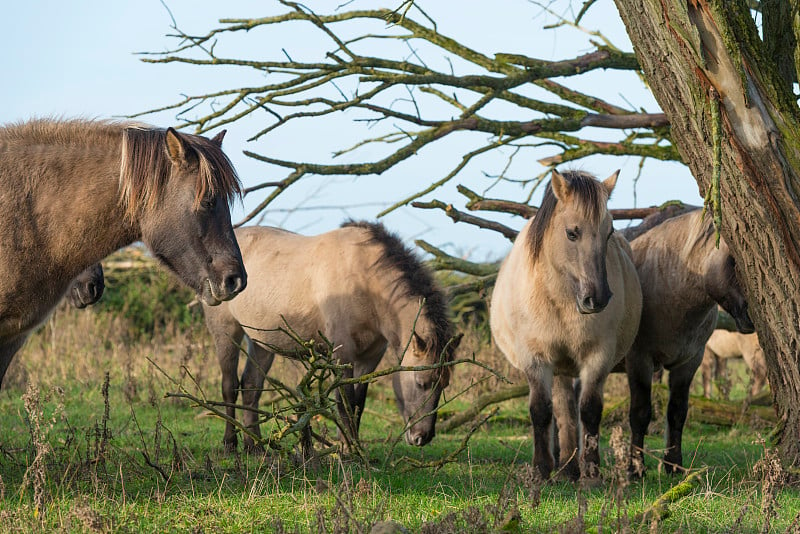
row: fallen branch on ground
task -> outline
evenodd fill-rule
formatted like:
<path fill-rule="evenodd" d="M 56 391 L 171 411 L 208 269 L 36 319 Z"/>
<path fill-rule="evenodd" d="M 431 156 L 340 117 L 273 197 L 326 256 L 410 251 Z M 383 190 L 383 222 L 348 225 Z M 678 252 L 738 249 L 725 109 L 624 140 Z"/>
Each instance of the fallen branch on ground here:
<path fill-rule="evenodd" d="M 700 481 L 702 476 L 707 472 L 708 468 L 705 467 L 700 470 L 688 473 L 684 479 L 679 483 L 672 487 L 661 495 L 645 510 L 634 518 L 634 524 L 642 524 L 648 522 L 656 522 L 664 520 L 670 515 L 669 506 L 691 494 L 694 488 Z"/>

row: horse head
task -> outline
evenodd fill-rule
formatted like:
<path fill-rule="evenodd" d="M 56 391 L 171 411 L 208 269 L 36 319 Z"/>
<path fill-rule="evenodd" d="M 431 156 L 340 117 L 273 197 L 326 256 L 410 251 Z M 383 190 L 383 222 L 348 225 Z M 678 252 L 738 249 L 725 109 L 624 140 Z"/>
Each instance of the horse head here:
<path fill-rule="evenodd" d="M 754 332 L 755 328 L 748 312 L 748 303 L 745 297 L 744 292 L 736 274 L 735 261 L 724 239 L 720 238 L 718 247 L 713 248 L 707 261 L 704 277 L 705 289 L 709 296 L 733 317 L 739 332 L 747 334 Z"/>
<path fill-rule="evenodd" d="M 123 188 L 129 216 L 138 219 L 142 240 L 157 258 L 198 294 L 206 304 L 213 306 L 232 298 L 245 288 L 247 278 L 241 255 L 230 220 L 230 202 L 240 191 L 238 179 L 232 165 L 220 148 L 224 132 L 209 140 L 199 136 L 180 133 L 169 127 L 165 132 L 153 130 L 144 132 L 160 132 L 160 146 L 149 149 L 155 163 L 154 182 L 139 178 L 135 167 L 126 175 L 126 160 L 123 156 Z M 127 151 L 130 155 L 136 152 L 136 137 L 142 138 L 141 130 L 126 129 L 126 145 L 133 144 Z"/>
<path fill-rule="evenodd" d="M 609 286 L 606 268 L 606 259 L 608 242 L 614 230 L 607 206 L 608 199 L 615 186 L 619 170 L 601 183 L 585 173 L 568 172 L 563 175 L 554 170 L 550 189 L 555 200 L 549 227 L 549 243 L 542 245 L 547 247 L 552 263 L 565 274 L 575 298 L 578 311 L 583 314 L 600 313 L 608 304 L 613 294 Z"/>
<path fill-rule="evenodd" d="M 394 373 L 393 386 L 398 407 L 406 425 L 405 440 L 409 445 L 424 446 L 434 438 L 438 404 L 442 391 L 449 385 L 450 373 L 449 367 L 437 367 L 439 368 Z M 444 346 L 432 337 L 420 335 L 415 332 L 403 360 L 404 366 L 426 366 L 441 362 L 451 361 L 461 339 L 461 335 L 446 340 Z"/>

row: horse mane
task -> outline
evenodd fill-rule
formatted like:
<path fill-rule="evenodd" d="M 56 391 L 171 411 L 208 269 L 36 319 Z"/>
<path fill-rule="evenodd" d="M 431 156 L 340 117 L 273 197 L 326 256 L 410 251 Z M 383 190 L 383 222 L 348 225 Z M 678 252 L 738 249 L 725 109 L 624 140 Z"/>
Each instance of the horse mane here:
<path fill-rule="evenodd" d="M 118 121 L 106 120 L 37 118 L 0 127 L 0 141 L 11 144 L 72 145 L 86 146 L 103 145 L 113 145 L 122 141 L 122 153 L 120 171 L 120 189 L 127 217 L 132 219 L 141 209 L 148 210 L 155 206 L 170 177 L 172 164 L 166 152 L 166 130 L 133 121 Z M 217 144 L 203 137 L 179 132 L 181 138 L 197 157 L 199 169 L 196 181 L 194 209 L 198 209 L 203 198 L 208 194 L 222 196 L 229 204 L 242 192 L 239 179 L 230 161 Z"/>
<path fill-rule="evenodd" d="M 127 123 L 123 128 L 122 153 L 120 175 L 120 186 L 127 217 L 132 218 L 141 210 L 150 210 L 155 206 L 171 174 L 172 163 L 166 151 L 166 130 Z M 177 133 L 181 138 L 196 155 L 199 169 L 196 176 L 194 209 L 198 209 L 203 198 L 210 194 L 223 197 L 229 205 L 241 192 L 240 182 L 232 163 L 217 144 L 203 137 L 182 133 Z"/>
<path fill-rule="evenodd" d="M 589 219 L 597 222 L 605 212 L 604 208 L 608 199 L 608 195 L 602 184 L 591 174 L 580 171 L 566 171 L 561 175 L 568 180 L 573 197 Z M 533 263 L 537 262 L 542 249 L 545 233 L 550 225 L 557 206 L 558 200 L 552 190 L 552 186 L 549 182 L 546 187 L 543 200 L 532 222 L 529 237 L 530 251 Z"/>
<path fill-rule="evenodd" d="M 86 146 L 97 143 L 107 138 L 109 134 L 118 131 L 122 122 L 107 120 L 74 119 L 64 120 L 53 118 L 35 118 L 30 120 L 6 124 L 0 127 L 0 140 L 9 143 L 23 143 L 47 145 L 55 145 L 78 144 Z"/>
<path fill-rule="evenodd" d="M 383 224 L 364 221 L 347 220 L 340 227 L 351 227 L 365 229 L 370 235 L 369 243 L 376 244 L 381 247 L 382 253 L 375 265 L 379 267 L 396 269 L 399 273 L 405 296 L 424 298 L 425 302 L 423 312 L 428 320 L 434 327 L 433 348 L 437 356 L 441 355 L 453 336 L 451 323 L 448 316 L 447 300 L 444 293 L 437 285 L 431 272 L 420 260 L 412 250 L 405 246 L 400 238 L 395 234 L 388 231 Z M 452 351 L 448 351 L 445 356 L 448 361 L 452 359 Z"/>
<path fill-rule="evenodd" d="M 687 213 L 685 217 L 696 217 L 697 219 L 694 225 L 690 229 L 689 239 L 686 242 L 686 255 L 696 249 L 700 248 L 704 249 L 710 245 L 716 247 L 716 231 L 713 222 L 713 218 L 707 213 L 698 208 Z"/>

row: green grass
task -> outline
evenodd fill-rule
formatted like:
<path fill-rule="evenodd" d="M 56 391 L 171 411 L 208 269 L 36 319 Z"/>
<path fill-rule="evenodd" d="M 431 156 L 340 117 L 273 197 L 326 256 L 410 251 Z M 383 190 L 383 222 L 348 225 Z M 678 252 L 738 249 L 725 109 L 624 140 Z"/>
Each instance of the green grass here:
<path fill-rule="evenodd" d="M 181 364 L 188 368 L 209 395 L 218 398 L 218 370 L 206 338 L 197 332 L 182 340 L 132 347 L 103 342 L 88 348 L 77 338 L 94 339 L 110 328 L 106 323 L 66 326 L 43 331 L 19 356 L 17 375 L 41 385 L 42 429 L 50 451 L 44 457 L 44 485 L 36 492 L 29 467 L 35 463 L 30 424 L 22 399 L 24 380 L 18 379 L 0 393 L 2 496 L 0 503 L 1 531 L 138 532 L 220 532 L 281 531 L 368 532 L 371 523 L 392 518 L 415 532 L 493 532 L 519 511 L 518 532 L 571 532 L 602 526 L 603 531 L 647 531 L 651 526 L 633 520 L 660 495 L 682 479 L 660 473 L 656 460 L 663 445 L 661 435 L 649 435 L 646 446 L 656 455 L 647 459 L 649 469 L 645 478 L 620 489 L 620 502 L 613 502 L 619 484 L 608 442 L 610 427 L 602 428 L 603 486 L 586 491 L 568 482 L 536 483 L 530 473 L 531 443 L 526 399 L 504 402 L 498 415 L 478 430 L 455 461 L 437 470 L 414 468 L 410 460 L 435 461 L 458 449 L 467 428 L 439 435 L 425 449 L 412 448 L 396 439 L 402 425 L 388 384 L 372 386 L 361 431 L 370 463 L 334 455 L 324 458 L 316 469 L 305 467 L 291 454 L 224 455 L 221 445 L 223 423 L 185 401 L 163 398 L 176 388 L 147 361 L 148 356 L 173 377 L 181 377 Z M 762 504 L 763 473 L 755 467 L 764 456 L 764 447 L 757 439 L 759 430 L 746 427 L 722 428 L 689 422 L 684 437 L 685 463 L 710 468 L 689 495 L 670 507 L 671 515 L 657 526 L 659 532 L 761 532 L 767 515 Z M 800 510 L 800 491 L 782 484 L 764 505 L 776 507 L 771 532 L 787 532 Z M 102 439 L 105 404 L 101 390 L 105 371 L 110 374 L 108 436 Z M 448 410 L 470 403 L 467 395 Z M 147 463 L 144 453 L 167 477 Z M 745 390 L 740 384 L 733 397 Z M 97 458 L 98 447 L 106 452 Z"/>

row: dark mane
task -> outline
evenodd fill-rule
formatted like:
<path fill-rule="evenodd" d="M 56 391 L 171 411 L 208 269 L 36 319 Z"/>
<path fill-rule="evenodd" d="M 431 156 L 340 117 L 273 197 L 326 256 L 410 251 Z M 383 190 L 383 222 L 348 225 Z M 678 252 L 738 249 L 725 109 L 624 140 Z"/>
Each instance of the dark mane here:
<path fill-rule="evenodd" d="M 123 129 L 120 183 L 127 214 L 131 218 L 141 209 L 150 209 L 154 207 L 170 176 L 172 164 L 165 149 L 166 130 L 132 125 L 128 125 Z M 230 205 L 235 197 L 241 193 L 240 181 L 233 166 L 228 158 L 217 144 L 203 137 L 183 133 L 178 134 L 198 157 L 199 171 L 196 176 L 194 209 L 198 209 L 203 198 L 208 194 L 224 198 Z"/>
<path fill-rule="evenodd" d="M 589 219 L 593 221 L 599 221 L 600 217 L 605 213 L 604 209 L 608 198 L 604 187 L 593 175 L 579 171 L 567 171 L 560 174 L 568 180 L 573 195 L 574 201 L 580 205 Z M 558 200 L 552 190 L 551 182 L 547 184 L 541 205 L 532 222 L 529 237 L 529 241 L 532 259 L 534 263 L 538 260 L 541 251 L 545 233 L 554 215 Z"/>
<path fill-rule="evenodd" d="M 372 238 L 368 241 L 379 245 L 384 249 L 377 266 L 387 268 L 394 268 L 399 272 L 406 296 L 425 298 L 425 305 L 422 311 L 433 326 L 435 331 L 434 352 L 437 356 L 441 355 L 452 336 L 452 328 L 448 315 L 448 309 L 446 297 L 435 281 L 431 272 L 408 247 L 406 247 L 398 236 L 388 231 L 382 224 L 363 221 L 349 221 L 343 222 L 342 227 L 355 227 L 367 230 Z M 446 357 L 448 361 L 452 358 L 452 351 L 447 351 Z"/>

